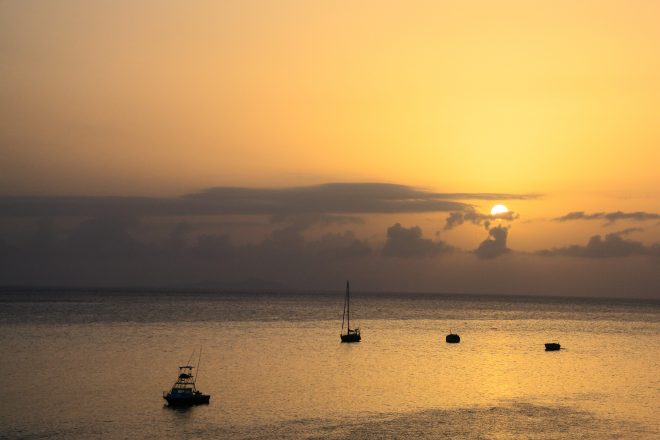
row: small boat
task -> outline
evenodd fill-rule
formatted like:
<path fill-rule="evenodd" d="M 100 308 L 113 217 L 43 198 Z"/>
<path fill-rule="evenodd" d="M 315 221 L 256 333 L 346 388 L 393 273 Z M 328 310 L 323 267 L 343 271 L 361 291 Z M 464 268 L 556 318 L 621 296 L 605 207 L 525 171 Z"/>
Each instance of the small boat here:
<path fill-rule="evenodd" d="M 545 343 L 545 351 L 556 351 L 561 349 L 561 345 L 558 343 Z"/>
<path fill-rule="evenodd" d="M 460 336 L 457 334 L 451 333 L 451 329 L 450 328 L 450 332 L 446 337 L 446 343 L 460 343 Z"/>
<path fill-rule="evenodd" d="M 357 342 L 361 342 L 360 330 L 359 328 L 351 329 L 350 326 L 350 295 L 349 280 L 346 283 L 346 291 L 345 298 L 342 321 L 342 326 L 340 334 L 341 341 L 342 343 Z M 347 330 L 344 334 L 344 325 L 345 321 Z"/>
<path fill-rule="evenodd" d="M 210 400 L 210 395 L 204 394 L 200 391 L 196 389 L 195 382 L 195 378 L 192 373 L 194 366 L 191 365 L 179 366 L 179 373 L 177 379 L 169 392 L 163 392 L 163 397 L 167 402 L 169 406 L 188 406 L 202 404 L 208 404 Z M 201 349 L 200 351 L 200 361 L 201 359 Z M 199 359 L 197 365 L 199 368 Z"/>

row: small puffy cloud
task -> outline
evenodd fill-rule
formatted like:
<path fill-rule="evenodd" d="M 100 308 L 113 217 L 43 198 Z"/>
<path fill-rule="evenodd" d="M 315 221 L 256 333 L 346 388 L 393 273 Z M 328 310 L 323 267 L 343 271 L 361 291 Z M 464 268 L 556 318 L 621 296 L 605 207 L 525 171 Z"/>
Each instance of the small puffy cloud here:
<path fill-rule="evenodd" d="M 459 211 L 455 212 L 451 212 L 447 218 L 444 229 L 448 230 L 461 225 L 467 222 L 480 226 L 484 226 L 488 230 L 490 227 L 493 220 L 501 220 L 512 221 L 516 220 L 519 216 L 517 213 L 510 211 L 498 214 L 497 215 L 483 214 L 476 211 Z"/>
<path fill-rule="evenodd" d="M 489 236 L 485 241 L 481 242 L 479 246 L 474 252 L 479 258 L 486 259 L 492 259 L 510 252 L 510 250 L 506 245 L 508 233 L 508 228 L 500 225 L 489 229 Z"/>
<path fill-rule="evenodd" d="M 660 214 L 639 211 L 635 212 L 625 212 L 621 211 L 609 212 L 586 213 L 582 211 L 575 211 L 554 219 L 555 221 L 562 222 L 580 220 L 604 220 L 606 224 L 610 224 L 620 220 L 641 221 L 653 220 L 660 219 Z"/>
<path fill-rule="evenodd" d="M 591 237 L 586 245 L 572 245 L 564 247 L 542 250 L 536 252 L 537 255 L 546 256 L 570 256 L 586 258 L 607 258 L 624 257 L 636 255 L 649 255 L 660 256 L 660 244 L 656 244 L 647 247 L 643 243 L 622 238 L 626 235 L 635 231 L 636 227 L 621 231 L 605 235 L 604 238 L 600 235 L 595 235 Z"/>
<path fill-rule="evenodd" d="M 406 228 L 397 223 L 387 229 L 387 239 L 382 252 L 384 256 L 407 258 L 432 256 L 449 252 L 453 249 L 442 241 L 435 242 L 430 239 L 426 239 L 422 238 L 422 231 L 420 227 L 414 226 L 410 228 Z"/>

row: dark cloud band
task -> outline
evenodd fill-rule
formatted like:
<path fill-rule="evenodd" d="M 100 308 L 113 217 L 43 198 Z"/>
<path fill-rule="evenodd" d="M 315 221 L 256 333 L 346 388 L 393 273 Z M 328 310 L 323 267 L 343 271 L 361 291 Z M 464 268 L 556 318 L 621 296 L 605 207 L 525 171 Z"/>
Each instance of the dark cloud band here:
<path fill-rule="evenodd" d="M 622 231 L 605 235 L 604 238 L 600 235 L 595 235 L 591 237 L 586 245 L 574 245 L 537 251 L 536 254 L 542 256 L 568 256 L 586 258 L 606 258 L 625 257 L 639 255 L 647 255 L 660 257 L 660 244 L 658 243 L 648 246 L 644 245 L 643 243 L 623 238 L 625 236 L 640 229 L 635 228 L 631 228 Z"/>
<path fill-rule="evenodd" d="M 234 187 L 218 187 L 179 197 L 164 198 L 140 197 L 0 197 L 0 216 L 56 217 L 61 216 L 185 216 L 208 215 L 270 215 L 278 218 L 312 214 L 350 214 L 387 213 L 457 212 L 472 210 L 472 205 L 458 200 L 479 199 L 487 200 L 522 199 L 537 197 L 533 195 L 482 193 L 438 193 L 403 185 L 380 183 L 331 183 L 322 185 L 273 189 Z"/>
<path fill-rule="evenodd" d="M 554 219 L 555 221 L 562 222 L 578 220 L 603 220 L 610 224 L 620 220 L 643 221 L 660 219 L 660 214 L 639 211 L 635 212 L 625 212 L 621 211 L 609 212 L 600 212 L 588 214 L 582 211 L 575 211 Z"/>

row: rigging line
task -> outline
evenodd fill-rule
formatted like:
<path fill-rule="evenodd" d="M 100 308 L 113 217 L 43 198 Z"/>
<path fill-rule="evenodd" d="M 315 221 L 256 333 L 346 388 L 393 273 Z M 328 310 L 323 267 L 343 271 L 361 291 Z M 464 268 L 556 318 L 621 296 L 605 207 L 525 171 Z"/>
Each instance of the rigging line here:
<path fill-rule="evenodd" d="M 194 348 L 191 354 L 187 363 L 187 366 L 190 366 L 191 365 L 191 361 L 194 356 L 196 349 Z"/>
<path fill-rule="evenodd" d="M 199 377 L 200 366 L 201 360 L 202 350 L 202 346 L 200 343 L 200 348 L 198 360 L 197 369 L 196 377 Z"/>

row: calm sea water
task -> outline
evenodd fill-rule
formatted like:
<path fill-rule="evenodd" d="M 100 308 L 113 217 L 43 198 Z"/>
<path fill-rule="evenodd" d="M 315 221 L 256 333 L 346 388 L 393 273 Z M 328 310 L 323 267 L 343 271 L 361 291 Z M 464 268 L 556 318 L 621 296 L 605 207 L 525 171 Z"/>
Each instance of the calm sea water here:
<path fill-rule="evenodd" d="M 382 295 L 353 292 L 352 311 L 364 337 L 360 344 L 339 344 L 343 292 L 296 294 L 248 294 L 124 291 L 86 291 L 0 292 L 0 386 L 3 396 L 0 406 L 0 438 L 124 439 L 129 438 L 215 438 L 241 439 L 302 438 L 359 439 L 402 438 L 556 439 L 565 438 L 660 438 L 660 302 L 603 300 L 390 294 Z M 163 406 L 162 391 L 168 389 L 195 347 L 204 347 L 197 387 L 212 395 L 211 404 L 178 411 Z M 461 344 L 446 345 L 443 338 L 450 328 L 461 335 Z M 558 340 L 566 350 L 545 353 L 544 342 Z"/>

